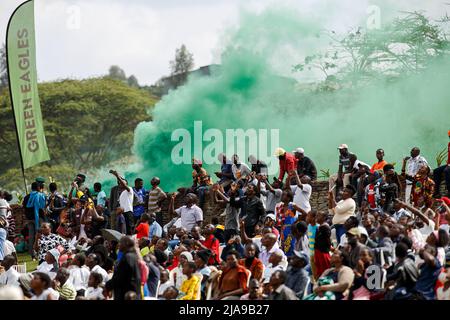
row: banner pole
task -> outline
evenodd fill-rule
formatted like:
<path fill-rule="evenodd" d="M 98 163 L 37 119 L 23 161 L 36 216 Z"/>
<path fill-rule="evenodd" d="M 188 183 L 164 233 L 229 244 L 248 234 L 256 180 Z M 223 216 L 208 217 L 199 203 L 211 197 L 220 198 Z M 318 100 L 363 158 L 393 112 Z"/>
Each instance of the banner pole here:
<path fill-rule="evenodd" d="M 8 22 L 6 33 L 6 40 L 5 44 L 6 48 L 6 66 L 8 77 L 8 86 L 10 95 L 11 107 L 14 119 L 14 125 L 16 129 L 16 136 L 18 145 L 21 167 L 23 180 L 26 194 L 28 193 L 26 180 L 25 176 L 25 172 L 22 154 L 22 151 L 20 143 L 18 130 L 14 108 L 13 96 L 12 92 L 11 83 L 11 79 L 9 67 L 8 40 L 9 30 L 12 19 L 17 11 L 25 4 L 33 0 L 28 0 L 19 5 L 14 11 L 11 16 Z"/>

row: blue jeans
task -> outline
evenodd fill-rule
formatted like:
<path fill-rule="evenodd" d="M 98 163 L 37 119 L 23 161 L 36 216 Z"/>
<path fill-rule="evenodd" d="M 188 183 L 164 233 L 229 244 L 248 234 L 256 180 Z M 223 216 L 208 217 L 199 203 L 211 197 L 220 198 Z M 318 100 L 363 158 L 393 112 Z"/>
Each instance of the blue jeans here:
<path fill-rule="evenodd" d="M 205 194 L 208 189 L 208 186 L 199 186 L 196 191 L 197 191 L 199 199 L 199 207 L 202 208 L 205 202 Z"/>
<path fill-rule="evenodd" d="M 4 258 L 4 244 L 6 240 L 7 236 L 7 232 L 4 228 L 0 228 L 0 260 L 1 262 Z"/>
<path fill-rule="evenodd" d="M 344 227 L 344 224 L 335 224 L 334 227 L 336 231 L 336 240 L 339 245 L 340 240 L 342 236 L 343 235 L 344 235 L 346 231 Z"/>

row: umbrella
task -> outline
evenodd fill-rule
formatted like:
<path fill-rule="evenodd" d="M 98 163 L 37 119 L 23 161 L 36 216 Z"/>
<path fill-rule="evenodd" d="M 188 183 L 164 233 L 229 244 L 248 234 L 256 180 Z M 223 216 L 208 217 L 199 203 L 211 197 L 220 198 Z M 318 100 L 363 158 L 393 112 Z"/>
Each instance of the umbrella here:
<path fill-rule="evenodd" d="M 103 229 L 101 230 L 102 236 L 106 239 L 104 240 L 113 241 L 120 241 L 120 240 L 124 235 L 117 231 L 112 229 Z"/>

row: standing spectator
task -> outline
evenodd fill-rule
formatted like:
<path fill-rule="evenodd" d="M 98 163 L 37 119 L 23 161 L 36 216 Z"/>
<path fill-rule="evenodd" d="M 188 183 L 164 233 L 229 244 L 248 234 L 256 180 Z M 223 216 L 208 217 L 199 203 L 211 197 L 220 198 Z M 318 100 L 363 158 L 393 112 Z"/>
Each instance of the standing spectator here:
<path fill-rule="evenodd" d="M 122 190 L 121 184 L 118 178 L 117 180 L 117 184 L 111 188 L 110 193 L 109 204 L 109 208 L 111 216 L 110 219 L 110 228 L 116 230 L 117 228 L 116 224 L 117 218 L 117 209 L 120 205 L 119 200 Z"/>
<path fill-rule="evenodd" d="M 312 187 L 310 184 L 311 180 L 309 176 L 305 175 L 300 179 L 296 171 L 291 171 L 287 181 L 294 195 L 293 200 L 296 205 L 302 209 L 297 211 L 297 214 L 303 213 L 306 214 L 311 211 L 310 199 L 312 192 Z M 294 180 L 295 184 L 292 185 L 291 181 Z"/>
<path fill-rule="evenodd" d="M 53 225 L 53 231 L 56 232 L 56 230 L 59 224 L 59 217 L 61 212 L 66 206 L 66 202 L 63 196 L 57 191 L 57 187 L 56 183 L 53 182 L 49 184 L 49 188 L 50 194 L 47 199 L 47 206 L 46 208 L 50 218 Z"/>
<path fill-rule="evenodd" d="M 347 185 L 344 189 L 342 195 L 342 200 L 336 203 L 333 192 L 329 191 L 328 205 L 329 211 L 333 216 L 332 222 L 334 227 L 336 231 L 336 238 L 338 242 L 341 238 L 341 236 L 345 233 L 344 224 L 349 217 L 354 215 L 356 207 L 356 204 L 352 197 L 355 193 L 355 188 L 351 185 Z"/>
<path fill-rule="evenodd" d="M 232 182 L 229 191 L 225 195 L 223 188 L 217 185 L 213 185 L 213 189 L 215 193 L 215 201 L 218 203 L 226 203 L 226 207 L 224 212 L 225 216 L 225 222 L 224 239 L 226 244 L 230 239 L 232 237 L 239 234 L 239 217 L 243 203 L 243 191 L 239 187 L 237 183 Z"/>
<path fill-rule="evenodd" d="M 140 298 L 140 284 L 141 280 L 140 269 L 138 263 L 138 258 L 136 253 L 134 241 L 130 237 L 126 236 L 121 238 L 119 245 L 119 251 L 123 254 L 115 270 L 112 278 L 106 283 L 105 288 L 107 293 L 112 291 L 115 300 L 125 300 L 125 294 L 129 291 L 135 292 Z"/>
<path fill-rule="evenodd" d="M 169 204 L 169 214 L 172 216 L 176 214 L 181 220 L 181 226 L 187 230 L 191 230 L 195 225 L 201 226 L 203 221 L 203 212 L 201 208 L 196 205 L 197 198 L 193 193 L 188 193 L 185 197 L 185 202 L 186 204 L 175 210 L 174 205 L 176 195 L 175 193 L 171 195 L 171 200 Z"/>
<path fill-rule="evenodd" d="M 147 197 L 147 192 L 144 187 L 143 184 L 143 179 L 139 178 L 136 178 L 134 184 L 135 182 L 135 186 L 133 188 L 134 197 L 133 198 L 133 214 L 134 220 L 133 224 L 136 225 L 138 222 L 140 218 L 145 211 L 145 200 Z"/>
<path fill-rule="evenodd" d="M 266 214 L 274 214 L 276 205 L 278 203 L 281 201 L 282 189 L 282 183 L 278 180 L 274 178 L 272 185 L 268 183 L 266 175 L 262 175 L 258 180 L 258 190 L 262 195 L 266 197 Z M 265 184 L 266 189 L 261 189 L 261 183 Z"/>
<path fill-rule="evenodd" d="M 125 219 L 126 227 L 126 234 L 131 236 L 133 229 L 134 224 L 133 209 L 133 201 L 134 197 L 133 188 L 129 187 L 127 181 L 123 177 L 119 176 L 118 172 L 110 169 L 110 173 L 114 175 L 118 180 L 120 184 L 120 189 L 121 191 L 119 199 L 119 207 L 122 209 L 123 213 L 122 213 Z"/>
<path fill-rule="evenodd" d="M 284 176 L 293 170 L 297 170 L 297 160 L 294 155 L 291 154 L 287 152 L 282 148 L 279 148 L 281 147 L 275 149 L 274 156 L 276 156 L 279 160 L 279 173 L 278 180 L 283 183 Z"/>
<path fill-rule="evenodd" d="M 443 175 L 445 180 L 447 191 L 447 196 L 450 197 L 450 141 L 448 144 L 447 159 L 447 163 L 433 170 L 433 179 L 435 183 L 436 186 L 434 194 L 435 198 L 440 198 L 440 187 Z M 448 136 L 450 139 L 450 129 L 448 132 Z"/>
<path fill-rule="evenodd" d="M 161 202 L 164 201 L 167 197 L 166 193 L 159 187 L 160 183 L 160 181 L 159 177 L 153 177 L 150 182 L 152 186 L 152 187 L 149 192 L 148 197 L 148 213 L 155 213 L 156 215 L 156 220 L 161 227 L 163 224 L 163 216 L 161 210 Z"/>
<path fill-rule="evenodd" d="M 414 178 L 418 172 L 420 168 L 424 165 L 428 166 L 428 163 L 424 157 L 420 155 L 420 149 L 417 147 L 412 148 L 410 153 L 411 157 L 406 157 L 403 159 L 402 172 L 402 176 L 406 179 L 405 200 L 409 205 L 410 201 Z"/>
<path fill-rule="evenodd" d="M 376 150 L 376 157 L 378 161 L 377 162 L 373 164 L 371 168 L 372 172 L 381 172 L 387 163 L 384 159 L 384 150 L 380 148 Z"/>
<path fill-rule="evenodd" d="M 106 202 L 107 198 L 106 197 L 106 193 L 102 190 L 102 186 L 101 183 L 97 182 L 95 183 L 94 184 L 94 195 L 93 200 L 94 198 L 94 204 L 104 210 L 106 209 Z"/>
<path fill-rule="evenodd" d="M 222 153 L 218 154 L 218 159 L 221 165 L 221 171 L 219 172 L 215 172 L 215 175 L 220 179 L 218 182 L 223 188 L 228 190 L 229 186 L 232 182 L 234 178 L 233 173 L 232 166 L 231 162 L 227 159 L 226 155 Z"/>
<path fill-rule="evenodd" d="M 268 175 L 268 171 L 267 164 L 264 162 L 258 159 L 253 155 L 249 155 L 248 160 L 251 165 L 251 171 L 254 172 L 258 175 L 263 175 L 267 176 Z"/>
<path fill-rule="evenodd" d="M 427 165 L 422 165 L 419 169 L 413 180 L 411 195 L 413 205 L 418 207 L 419 199 L 423 202 L 426 208 L 431 208 L 434 201 L 433 196 L 435 188 L 435 184 L 433 180 L 429 177 L 430 171 L 430 167 Z"/>
<path fill-rule="evenodd" d="M 339 153 L 339 160 L 338 173 L 330 176 L 329 181 L 329 190 L 334 192 L 335 195 L 339 194 L 334 190 L 341 186 L 346 186 L 350 184 L 350 180 L 352 168 L 350 161 L 350 154 L 348 150 L 348 146 L 346 144 L 342 144 L 338 147 Z"/>
<path fill-rule="evenodd" d="M 43 192 L 43 185 L 36 182 L 31 183 L 31 193 L 25 196 L 22 204 L 25 209 L 25 215 L 28 221 L 27 225 L 28 231 L 28 248 L 29 252 L 33 259 L 35 258 L 33 247 L 35 239 L 36 234 L 40 227 L 40 223 L 44 221 L 45 217 L 44 210 L 46 204 L 46 200 Z"/>
<path fill-rule="evenodd" d="M 245 193 L 246 197 L 243 202 L 244 214 L 245 214 L 243 218 L 245 223 L 245 232 L 249 237 L 253 237 L 255 234 L 255 227 L 265 214 L 265 210 L 262 202 L 260 198 L 256 196 L 256 187 L 253 185 L 248 185 Z M 234 200 L 232 197 L 230 203 L 234 206 Z M 242 210 L 241 211 L 241 215 L 243 215 Z"/>
<path fill-rule="evenodd" d="M 310 177 L 313 182 L 317 179 L 317 170 L 315 165 L 313 161 L 308 157 L 303 154 L 305 153 L 303 148 L 298 148 L 293 151 L 294 156 L 297 160 L 297 167 L 296 169 L 297 173 L 300 178 L 306 175 Z"/>

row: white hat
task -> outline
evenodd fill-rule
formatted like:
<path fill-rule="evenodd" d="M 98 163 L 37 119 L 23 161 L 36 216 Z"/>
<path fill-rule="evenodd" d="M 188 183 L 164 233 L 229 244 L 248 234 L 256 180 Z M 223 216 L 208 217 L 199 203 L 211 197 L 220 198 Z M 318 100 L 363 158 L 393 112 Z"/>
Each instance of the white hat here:
<path fill-rule="evenodd" d="M 302 148 L 295 148 L 297 149 L 293 150 L 293 153 L 297 153 L 304 154 L 304 149 Z"/>
<path fill-rule="evenodd" d="M 283 155 L 287 152 L 282 148 L 278 147 L 279 148 L 276 148 L 274 152 L 274 156 L 278 157 Z"/>
<path fill-rule="evenodd" d="M 346 144 L 342 144 L 337 148 L 340 149 L 348 149 L 348 145 Z"/>
<path fill-rule="evenodd" d="M 265 219 L 269 218 L 274 221 L 276 222 L 276 219 L 275 214 L 269 213 L 271 214 L 267 214 L 265 218 Z"/>

